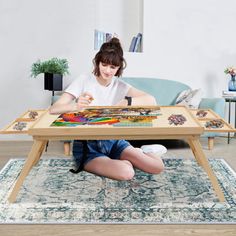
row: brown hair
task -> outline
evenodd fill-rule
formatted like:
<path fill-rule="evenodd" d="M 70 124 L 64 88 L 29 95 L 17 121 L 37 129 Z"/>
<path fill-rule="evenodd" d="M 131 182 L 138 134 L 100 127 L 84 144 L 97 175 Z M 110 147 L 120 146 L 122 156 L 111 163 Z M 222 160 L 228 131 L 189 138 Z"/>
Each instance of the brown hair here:
<path fill-rule="evenodd" d="M 119 39 L 114 37 L 110 41 L 103 43 L 98 53 L 96 54 L 94 59 L 93 60 L 94 68 L 93 72 L 95 76 L 100 76 L 99 65 L 100 62 L 107 64 L 109 64 L 115 66 L 119 66 L 119 68 L 115 76 L 120 77 L 122 74 L 126 66 L 126 62 L 124 58 L 123 57 L 123 50 L 121 45 Z"/>

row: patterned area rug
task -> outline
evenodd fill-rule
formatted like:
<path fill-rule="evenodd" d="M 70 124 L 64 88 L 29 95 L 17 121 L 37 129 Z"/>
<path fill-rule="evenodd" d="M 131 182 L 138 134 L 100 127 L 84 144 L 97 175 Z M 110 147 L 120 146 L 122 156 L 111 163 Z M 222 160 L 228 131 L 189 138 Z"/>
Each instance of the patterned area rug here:
<path fill-rule="evenodd" d="M 219 180 L 227 201 L 224 203 L 219 203 L 214 193 L 206 175 L 194 160 L 170 159 L 164 159 L 166 168 L 164 173 L 157 175 L 150 175 L 137 170 L 134 178 L 130 181 L 116 181 L 94 175 L 86 172 L 82 172 L 78 174 L 73 174 L 68 171 L 74 165 L 70 159 L 46 159 L 40 160 L 39 164 L 31 171 L 18 195 L 16 203 L 10 205 L 7 201 L 8 194 L 24 163 L 23 160 L 15 159 L 9 161 L 0 174 L 0 223 L 104 223 L 157 224 L 161 223 L 236 223 L 236 176 L 227 163 L 220 159 L 210 161 L 211 165 Z"/>

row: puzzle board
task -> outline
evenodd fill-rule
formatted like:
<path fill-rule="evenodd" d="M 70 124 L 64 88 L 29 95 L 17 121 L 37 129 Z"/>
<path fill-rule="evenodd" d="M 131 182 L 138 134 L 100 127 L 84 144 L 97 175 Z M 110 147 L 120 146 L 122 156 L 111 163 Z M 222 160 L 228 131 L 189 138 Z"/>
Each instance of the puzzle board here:
<path fill-rule="evenodd" d="M 61 114 L 50 126 L 63 127 L 61 126 L 68 127 L 74 127 L 84 125 L 113 125 L 114 127 L 137 126 L 152 126 L 152 121 L 162 114 L 159 107 L 145 107 L 147 108 L 139 107 L 132 107 L 128 108 L 120 107 L 114 108 L 116 107 L 108 108 L 88 108 L 80 112 L 69 113 Z"/>

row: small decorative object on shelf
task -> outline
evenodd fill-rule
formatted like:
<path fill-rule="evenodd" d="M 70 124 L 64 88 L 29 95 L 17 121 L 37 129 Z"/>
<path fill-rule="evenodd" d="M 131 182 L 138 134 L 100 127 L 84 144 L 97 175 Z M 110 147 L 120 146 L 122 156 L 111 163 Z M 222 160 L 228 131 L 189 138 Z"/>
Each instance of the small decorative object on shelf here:
<path fill-rule="evenodd" d="M 226 74 L 230 74 L 231 76 L 231 77 L 228 83 L 228 90 L 231 91 L 236 91 L 236 83 L 235 79 L 236 75 L 236 68 L 234 67 L 229 67 L 225 69 L 224 72 Z"/>
<path fill-rule="evenodd" d="M 133 37 L 129 48 L 129 52 L 142 52 L 142 33 L 138 33 L 137 36 L 135 36 Z"/>
<path fill-rule="evenodd" d="M 42 62 L 39 60 L 32 65 L 31 70 L 31 77 L 37 77 L 39 74 L 44 73 L 44 89 L 52 91 L 54 97 L 54 91 L 62 91 L 63 87 L 63 75 L 69 74 L 68 65 L 67 59 L 63 59 L 53 58 L 52 59 L 45 61 Z"/>

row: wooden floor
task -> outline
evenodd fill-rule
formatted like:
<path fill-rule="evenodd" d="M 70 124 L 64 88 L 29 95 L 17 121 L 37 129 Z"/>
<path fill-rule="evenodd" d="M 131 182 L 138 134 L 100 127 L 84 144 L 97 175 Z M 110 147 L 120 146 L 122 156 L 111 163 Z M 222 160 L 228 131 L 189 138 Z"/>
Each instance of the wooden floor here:
<path fill-rule="evenodd" d="M 84 225 L 17 225 L 10 225 L 0 225 L 0 235 L 3 236 L 25 235 L 30 236 L 66 235 L 84 235 L 88 236 L 93 235 L 99 236 L 126 235 L 132 236 L 147 235 L 154 235 L 167 236 L 172 235 L 177 236 L 190 235 L 195 236 L 199 235 L 204 236 L 204 235 L 213 236 L 236 236 L 236 225 L 159 225 Z M 207 139 L 200 139 L 205 153 L 208 158 L 224 158 L 233 169 L 236 170 L 236 139 L 232 139 L 228 146 L 227 141 L 224 137 L 219 137 L 215 139 L 215 145 L 213 150 L 209 151 L 207 148 Z M 0 141 L 0 169 L 12 158 L 25 158 L 31 147 L 32 143 L 31 141 Z M 172 157 L 193 158 L 193 155 L 185 142 L 179 141 L 161 141 L 168 149 L 168 156 Z M 44 153 L 43 157 L 61 157 L 66 158 L 63 154 L 63 142 L 50 142 L 47 153 Z"/>

